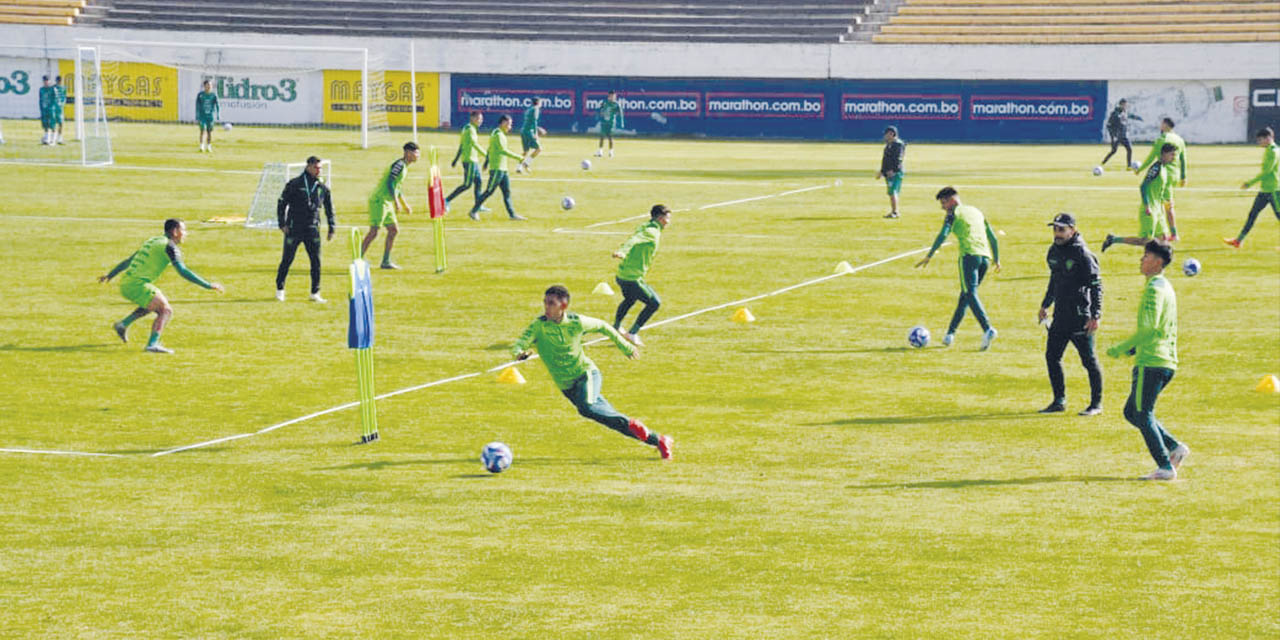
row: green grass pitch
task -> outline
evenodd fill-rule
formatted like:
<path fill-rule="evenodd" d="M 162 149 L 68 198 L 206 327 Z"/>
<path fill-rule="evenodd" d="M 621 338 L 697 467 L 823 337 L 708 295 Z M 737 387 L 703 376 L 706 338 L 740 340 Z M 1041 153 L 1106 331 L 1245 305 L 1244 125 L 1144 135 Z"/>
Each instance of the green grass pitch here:
<path fill-rule="evenodd" d="M 358 447 L 358 411 L 338 411 L 262 434 L 156 458 L 153 453 L 264 428 L 356 399 L 355 360 L 346 348 L 347 230 L 324 248 L 324 305 L 307 303 L 306 257 L 300 250 L 283 304 L 272 299 L 280 234 L 200 222 L 216 215 L 244 215 L 263 162 L 331 157 L 339 224 L 365 226 L 365 197 L 405 136 L 393 133 L 369 151 L 354 148 L 355 133 L 245 128 L 215 132 L 215 154 L 198 154 L 195 127 L 113 124 L 117 164 L 106 169 L 2 164 L 0 352 L 0 448 L 106 453 L 115 457 L 1 453 L 0 628 L 13 637 L 816 638 L 1244 638 L 1280 636 L 1280 396 L 1252 390 L 1262 375 L 1280 373 L 1280 231 L 1266 211 L 1241 252 L 1225 248 L 1253 198 L 1236 187 L 1257 172 L 1261 150 L 1250 146 L 1191 147 L 1191 185 L 1176 192 L 1181 235 L 1174 264 L 1194 255 L 1204 266 L 1195 279 L 1170 269 L 1180 309 L 1180 370 L 1157 407 L 1164 424 L 1194 450 L 1176 483 L 1136 482 L 1152 465 L 1138 433 L 1120 415 L 1129 387 L 1129 361 L 1105 359 L 1105 414 L 1081 419 L 1088 384 L 1072 349 L 1065 357 L 1070 413 L 1046 418 L 1034 413 L 1050 400 L 1036 311 L 1045 287 L 1051 214 L 1071 210 L 1096 252 L 1105 233 L 1136 231 L 1137 179 L 1114 160 L 1104 177 L 1089 175 L 1105 146 L 911 145 L 900 220 L 887 220 L 877 144 L 618 140 L 618 156 L 580 170 L 596 140 L 550 135 L 532 176 L 513 176 L 514 202 L 529 223 L 507 222 L 499 198 L 479 224 L 465 218 L 468 194 L 448 219 L 449 270 L 434 274 L 423 163 L 412 168 L 407 188 L 415 214 L 404 217 L 395 257 L 403 272 L 375 272 L 378 393 L 494 368 L 539 308 L 545 286 L 566 283 L 576 311 L 610 320 L 617 300 L 589 294 L 617 265 L 609 254 L 639 222 L 612 223 L 664 202 L 676 210 L 649 278 L 664 302 L 653 323 L 824 276 L 844 259 L 856 267 L 929 245 L 942 220 L 933 192 L 952 183 L 1000 229 L 1003 266 L 979 291 L 1001 336 L 985 354 L 971 316 L 950 349 L 936 347 L 958 294 L 954 245 L 920 271 L 914 255 L 748 303 L 756 323 L 730 323 L 735 305 L 651 328 L 641 360 L 630 362 L 607 343 L 589 348 L 613 405 L 677 440 L 675 462 L 578 416 L 536 360 L 520 366 L 527 385 L 499 385 L 493 372 L 380 400 L 381 442 Z M 96 278 L 156 233 L 168 215 L 188 220 L 187 264 L 228 289 L 220 296 L 168 274 L 158 283 L 177 309 L 164 340 L 175 356 L 142 353 L 150 318 L 137 323 L 126 346 L 109 329 L 130 305 Z M 1119 245 L 1102 256 L 1105 296 L 1101 348 L 1133 331 L 1141 282 L 1138 249 Z M 514 466 L 496 477 L 482 472 L 479 449 L 495 439 L 514 448 Z M 916 323 L 932 329 L 935 345 L 910 350 L 905 334 Z M 425 133 L 421 139 L 452 158 L 455 133 Z M 4 123 L 9 145 L 22 138 L 24 123 Z"/>

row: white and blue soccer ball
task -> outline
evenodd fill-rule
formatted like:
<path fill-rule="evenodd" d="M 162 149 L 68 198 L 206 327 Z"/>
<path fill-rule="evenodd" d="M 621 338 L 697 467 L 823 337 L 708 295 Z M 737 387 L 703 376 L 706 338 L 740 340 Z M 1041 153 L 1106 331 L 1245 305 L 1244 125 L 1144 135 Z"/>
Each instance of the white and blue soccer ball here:
<path fill-rule="evenodd" d="M 513 456 L 511 449 L 503 443 L 494 441 L 488 444 L 483 449 L 481 455 L 481 460 L 483 465 L 486 470 L 492 473 L 500 473 L 508 468 L 512 464 Z"/>
<path fill-rule="evenodd" d="M 1098 165 L 1093 168 L 1092 172 L 1094 176 L 1099 176 L 1103 175 L 1104 171 L 1102 166 Z"/>
<path fill-rule="evenodd" d="M 930 333 L 928 329 L 922 326 L 916 326 L 911 328 L 908 334 L 907 339 L 909 345 L 915 348 L 923 348 L 930 342 Z"/>
<path fill-rule="evenodd" d="M 590 160 L 584 158 L 581 162 L 581 166 L 582 170 L 590 170 L 592 165 Z"/>
<path fill-rule="evenodd" d="M 1136 171 L 1136 170 L 1140 169 L 1141 165 L 1138 162 L 1134 161 L 1130 163 L 1130 167 L 1131 169 Z"/>
<path fill-rule="evenodd" d="M 229 122 L 224 122 L 223 125 L 223 129 L 227 131 L 230 131 L 233 127 L 233 125 Z"/>
<path fill-rule="evenodd" d="M 1196 258 L 1190 258 L 1183 262 L 1182 270 L 1185 276 L 1192 277 L 1198 275 L 1201 270 L 1201 264 Z"/>
<path fill-rule="evenodd" d="M 562 197 L 561 203 L 562 209 L 567 210 L 573 209 L 575 205 L 575 202 L 573 198 L 569 196 Z"/>

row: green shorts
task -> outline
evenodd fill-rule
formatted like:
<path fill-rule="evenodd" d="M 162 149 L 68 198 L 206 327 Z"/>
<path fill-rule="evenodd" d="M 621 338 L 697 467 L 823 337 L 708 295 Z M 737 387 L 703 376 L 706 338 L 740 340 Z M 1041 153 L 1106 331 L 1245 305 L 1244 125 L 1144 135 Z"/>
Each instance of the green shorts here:
<path fill-rule="evenodd" d="M 126 278 L 121 280 L 120 290 L 123 297 L 141 308 L 147 308 L 156 295 L 161 293 L 159 289 L 151 283 L 132 279 Z"/>
<path fill-rule="evenodd" d="M 891 196 L 896 195 L 900 192 L 904 173 L 900 171 L 895 173 L 892 178 L 888 177 L 885 178 L 887 187 L 887 194 Z"/>
<path fill-rule="evenodd" d="M 207 131 L 212 131 L 214 128 L 214 123 L 213 119 L 197 118 L 197 124 L 199 128 L 202 132 Z"/>
<path fill-rule="evenodd" d="M 613 123 L 609 122 L 602 122 L 600 128 L 600 135 L 602 136 L 611 137 L 613 132 Z"/>
<path fill-rule="evenodd" d="M 55 125 L 52 116 L 52 114 L 48 112 L 43 112 L 45 113 L 41 113 L 40 120 L 42 129 L 47 130 L 55 128 Z"/>
<path fill-rule="evenodd" d="M 540 145 L 535 132 L 523 131 L 521 133 L 521 138 L 523 150 L 527 152 L 532 149 L 540 149 Z"/>
<path fill-rule="evenodd" d="M 369 200 L 369 218 L 371 227 L 384 227 L 397 225 L 395 206 L 393 200 L 388 200 L 378 197 Z"/>
<path fill-rule="evenodd" d="M 1139 213 L 1139 228 L 1138 237 L 1152 239 L 1162 236 L 1169 236 L 1170 232 L 1164 206 L 1157 207 L 1158 215 L 1154 216 L 1148 214 L 1145 206 L 1140 206 Z"/>

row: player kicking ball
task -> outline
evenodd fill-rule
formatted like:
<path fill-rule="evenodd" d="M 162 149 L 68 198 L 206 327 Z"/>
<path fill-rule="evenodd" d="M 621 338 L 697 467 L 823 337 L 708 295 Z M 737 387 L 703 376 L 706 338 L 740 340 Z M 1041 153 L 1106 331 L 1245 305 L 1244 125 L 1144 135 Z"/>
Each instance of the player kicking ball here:
<path fill-rule="evenodd" d="M 638 349 L 625 341 L 613 327 L 601 320 L 568 312 L 570 293 L 563 285 L 553 285 L 544 292 L 544 314 L 533 321 L 512 347 L 511 354 L 518 360 L 526 360 L 535 348 L 558 388 L 575 406 L 582 415 L 622 434 L 657 448 L 662 459 L 669 460 L 673 457 L 673 438 L 649 430 L 643 423 L 621 414 L 601 395 L 602 376 L 598 368 L 583 352 L 582 338 L 585 333 L 605 334 L 630 360 L 639 357 Z"/>
<path fill-rule="evenodd" d="M 119 286 L 123 297 L 137 305 L 136 309 L 112 327 L 123 342 L 128 343 L 127 330 L 133 322 L 151 313 L 157 314 L 145 351 L 151 353 L 172 354 L 173 350 L 160 345 L 161 333 L 173 315 L 173 310 L 164 294 L 153 284 L 171 263 L 182 277 L 206 289 L 211 289 L 220 293 L 225 290 L 221 284 L 208 282 L 187 268 L 182 261 L 182 256 L 178 247 L 185 239 L 187 234 L 185 224 L 179 218 L 166 219 L 164 226 L 164 235 L 153 237 L 144 242 L 140 249 L 97 280 L 101 283 L 109 282 L 116 274 L 125 271 Z"/>

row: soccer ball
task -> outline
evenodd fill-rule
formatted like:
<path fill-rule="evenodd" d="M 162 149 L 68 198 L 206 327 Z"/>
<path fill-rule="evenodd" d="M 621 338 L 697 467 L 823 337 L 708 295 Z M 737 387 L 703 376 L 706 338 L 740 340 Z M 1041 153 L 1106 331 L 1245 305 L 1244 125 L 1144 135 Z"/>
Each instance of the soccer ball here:
<path fill-rule="evenodd" d="M 1188 258 L 1183 264 L 1182 269 L 1185 276 L 1192 277 L 1198 275 L 1201 270 L 1201 264 L 1196 258 Z"/>
<path fill-rule="evenodd" d="M 561 202 L 562 209 L 567 210 L 574 208 L 575 202 L 573 198 L 568 196 L 564 196 Z"/>
<path fill-rule="evenodd" d="M 1131 169 L 1136 171 L 1136 170 L 1140 169 L 1141 165 L 1137 162 L 1136 161 L 1130 163 L 1130 167 Z"/>
<path fill-rule="evenodd" d="M 584 159 L 581 163 L 582 170 L 590 170 L 592 166 L 590 160 Z"/>
<path fill-rule="evenodd" d="M 1099 176 L 1103 175 L 1104 171 L 1103 166 L 1095 166 L 1092 170 L 1093 176 Z"/>
<path fill-rule="evenodd" d="M 229 131 L 233 128 L 232 124 L 228 122 L 224 122 L 223 125 L 223 129 L 227 131 Z"/>
<path fill-rule="evenodd" d="M 488 444 L 483 449 L 481 455 L 481 460 L 485 469 L 492 473 L 499 473 L 505 470 L 510 466 L 513 459 L 513 455 L 511 449 L 503 443 L 494 441 Z"/>
<path fill-rule="evenodd" d="M 909 345 L 916 348 L 923 348 L 930 342 L 930 333 L 928 329 L 922 326 L 916 326 L 911 328 L 908 334 L 907 339 Z"/>

